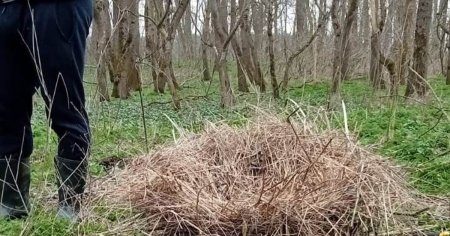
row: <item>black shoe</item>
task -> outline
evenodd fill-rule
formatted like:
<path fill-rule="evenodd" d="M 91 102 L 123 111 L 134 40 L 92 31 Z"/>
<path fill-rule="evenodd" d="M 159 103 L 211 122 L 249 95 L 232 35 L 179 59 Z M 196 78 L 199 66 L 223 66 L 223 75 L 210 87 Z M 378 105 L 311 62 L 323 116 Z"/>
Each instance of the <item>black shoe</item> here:
<path fill-rule="evenodd" d="M 30 210 L 29 196 L 30 178 L 30 167 L 28 158 L 19 161 L 10 159 L 0 159 L 0 219 L 17 219 L 27 217 Z"/>
<path fill-rule="evenodd" d="M 58 194 L 59 200 L 58 210 L 57 217 L 62 219 L 66 219 L 74 223 L 78 221 L 78 215 L 80 210 L 82 194 L 84 193 L 86 183 L 87 169 L 87 161 L 76 161 L 63 158 L 59 157 L 55 157 L 55 162 L 57 177 Z"/>

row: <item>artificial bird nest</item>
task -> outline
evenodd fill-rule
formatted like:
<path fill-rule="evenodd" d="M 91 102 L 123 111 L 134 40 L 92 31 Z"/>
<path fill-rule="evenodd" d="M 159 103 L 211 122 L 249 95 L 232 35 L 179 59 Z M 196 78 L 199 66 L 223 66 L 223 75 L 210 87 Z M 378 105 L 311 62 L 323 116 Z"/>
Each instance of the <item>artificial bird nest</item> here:
<path fill-rule="evenodd" d="M 133 159 L 127 163 L 126 168 L 102 183 L 101 188 L 107 189 L 106 200 L 128 203 L 138 212 L 143 213 L 147 220 L 147 231 L 160 235 L 363 235 L 371 233 L 388 232 L 397 228 L 408 227 L 415 223 L 400 213 L 422 208 L 413 192 L 408 188 L 402 171 L 392 163 L 365 150 L 337 131 L 319 131 L 306 123 L 285 122 L 275 118 L 265 117 L 250 122 L 246 127 L 235 128 L 224 124 L 208 124 L 203 132 L 194 136 L 187 135 L 149 155 Z"/>

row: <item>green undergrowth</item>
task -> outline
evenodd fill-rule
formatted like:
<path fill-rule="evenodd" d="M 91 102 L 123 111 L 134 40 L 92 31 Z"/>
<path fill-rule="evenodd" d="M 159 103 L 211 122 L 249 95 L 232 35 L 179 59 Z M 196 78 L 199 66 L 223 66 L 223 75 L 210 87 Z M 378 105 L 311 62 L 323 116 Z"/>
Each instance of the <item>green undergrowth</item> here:
<path fill-rule="evenodd" d="M 349 129 L 355 133 L 362 144 L 370 147 L 376 152 L 388 158 L 392 158 L 410 170 L 410 179 L 413 186 L 425 193 L 446 196 L 450 196 L 450 140 L 450 86 L 446 85 L 443 78 L 439 77 L 431 80 L 433 90 L 426 102 L 413 100 L 406 100 L 403 96 L 398 97 L 398 103 L 393 107 L 391 106 L 392 98 L 387 96 L 385 92 L 374 92 L 366 80 L 353 80 L 345 82 L 343 86 L 343 99 L 346 105 Z M 328 84 L 318 84 L 306 84 L 303 88 L 290 90 L 286 96 L 292 98 L 298 99 L 305 104 L 327 107 Z M 344 125 L 342 112 L 335 113 L 332 125 L 337 128 L 343 129 Z M 395 116 L 392 115 L 395 110 Z"/>
<path fill-rule="evenodd" d="M 328 117 L 332 128 L 344 130 L 344 117 L 340 109 L 326 113 L 328 87 L 326 83 L 304 83 L 293 80 L 288 91 L 282 94 L 282 99 L 273 100 L 270 93 L 262 94 L 253 89 L 251 93 L 245 94 L 236 93 L 237 105 L 230 110 L 220 109 L 217 77 L 213 82 L 203 82 L 198 78 L 182 80 L 182 110 L 176 111 L 172 110 L 170 94 L 155 94 L 148 79 L 145 78 L 142 96 L 144 115 L 141 109 L 141 97 L 137 91 L 127 100 L 114 99 L 107 103 L 98 103 L 92 78 L 92 71 L 88 71 L 88 81 L 86 91 L 89 97 L 88 104 L 93 140 L 91 153 L 90 172 L 93 177 L 106 175 L 105 162 L 114 162 L 121 159 L 142 155 L 178 137 L 181 131 L 201 132 L 206 121 L 215 122 L 224 122 L 236 126 L 244 125 L 254 114 L 257 108 L 270 109 L 280 114 L 287 114 L 298 106 L 312 114 L 318 110 Z M 423 193 L 447 196 L 450 192 L 450 122 L 447 116 L 450 112 L 450 86 L 446 86 L 443 78 L 431 78 L 431 83 L 437 98 L 432 95 L 426 103 L 406 101 L 400 96 L 396 107 L 392 107 L 390 98 L 386 96 L 386 92 L 373 92 L 367 81 L 363 79 L 346 81 L 343 85 L 343 101 L 345 101 L 349 130 L 357 135 L 359 142 L 376 152 L 405 166 L 409 171 L 411 184 Z M 32 170 L 33 214 L 27 221 L 0 221 L 0 235 L 90 235 L 107 231 L 117 222 L 133 213 L 105 210 L 107 207 L 97 207 L 92 214 L 104 219 L 85 223 L 75 226 L 54 219 L 55 197 L 53 158 L 56 149 L 57 139 L 48 128 L 41 99 L 36 99 L 33 120 L 33 128 L 35 148 L 32 158 L 33 163 Z M 145 119 L 146 130 L 144 128 L 143 114 Z M 181 68 L 185 66 L 176 64 Z M 148 74 L 143 75 L 148 78 Z"/>

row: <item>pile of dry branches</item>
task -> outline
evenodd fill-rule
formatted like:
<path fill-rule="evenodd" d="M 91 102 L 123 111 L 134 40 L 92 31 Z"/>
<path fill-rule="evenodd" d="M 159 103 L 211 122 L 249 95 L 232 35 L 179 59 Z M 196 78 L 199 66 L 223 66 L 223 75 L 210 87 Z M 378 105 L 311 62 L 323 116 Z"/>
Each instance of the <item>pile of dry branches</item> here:
<path fill-rule="evenodd" d="M 166 235 L 211 235 L 359 235 L 371 232 L 387 232 L 399 227 L 410 227 L 409 222 L 402 212 L 413 212 L 420 208 L 412 192 L 408 189 L 401 170 L 382 158 L 364 150 L 337 132 L 315 132 L 305 124 L 288 123 L 272 118 L 265 118 L 250 123 L 244 128 L 235 128 L 225 125 L 210 125 L 199 135 L 187 137 L 150 155 L 134 159 L 121 171 L 101 186 L 109 191 L 106 196 L 108 200 L 130 203 L 136 211 L 143 212 L 148 220 L 148 231 Z"/>

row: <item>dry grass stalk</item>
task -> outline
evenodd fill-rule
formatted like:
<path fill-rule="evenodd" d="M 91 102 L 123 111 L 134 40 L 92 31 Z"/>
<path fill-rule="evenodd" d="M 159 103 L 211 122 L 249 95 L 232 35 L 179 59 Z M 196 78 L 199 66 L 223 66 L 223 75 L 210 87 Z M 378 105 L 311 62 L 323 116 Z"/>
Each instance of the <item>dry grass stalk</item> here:
<path fill-rule="evenodd" d="M 148 220 L 148 232 L 167 235 L 362 235 L 372 232 L 387 232 L 404 227 L 413 227 L 413 220 L 395 213 L 413 211 L 421 207 L 408 187 L 401 170 L 382 158 L 366 151 L 337 132 L 318 132 L 309 125 L 295 123 L 289 124 L 273 118 L 265 117 L 240 129 L 232 128 L 226 125 L 209 125 L 202 134 L 181 140 L 150 155 L 131 160 L 125 169 L 103 184 L 102 188 L 108 189 L 106 196 L 109 201 L 130 203 L 136 211 L 145 213 Z"/>

